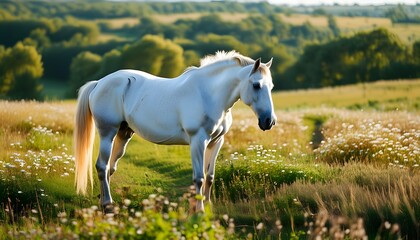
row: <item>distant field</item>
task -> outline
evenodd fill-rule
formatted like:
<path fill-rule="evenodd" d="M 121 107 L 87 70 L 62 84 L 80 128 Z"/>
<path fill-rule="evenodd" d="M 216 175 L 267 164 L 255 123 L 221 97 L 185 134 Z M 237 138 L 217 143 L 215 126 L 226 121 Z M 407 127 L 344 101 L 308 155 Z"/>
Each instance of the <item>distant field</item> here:
<path fill-rule="evenodd" d="M 160 22 L 168 24 L 173 23 L 180 19 L 191 19 L 195 20 L 207 14 L 205 13 L 187 13 L 183 14 L 158 14 L 151 16 L 155 19 Z M 219 13 L 219 14 L 224 21 L 228 21 L 237 22 L 248 17 L 250 15 L 246 13 Z"/>
<path fill-rule="evenodd" d="M 201 13 L 186 13 L 182 14 L 158 14 L 152 15 L 153 19 L 154 19 L 162 23 L 169 24 L 173 23 L 180 19 L 188 19 L 195 20 L 203 16 L 205 14 Z"/>
<path fill-rule="evenodd" d="M 162 23 L 169 24 L 173 23 L 180 19 L 190 19 L 194 20 L 200 18 L 208 13 L 183 13 L 181 14 L 157 14 L 151 15 L 152 18 Z M 119 18 L 115 19 L 99 19 L 94 21 L 97 23 L 103 23 L 107 24 L 112 29 L 116 29 L 121 28 L 125 26 L 132 26 L 138 24 L 140 20 L 139 18 Z M 245 13 L 219 13 L 223 20 L 228 21 L 239 21 L 249 16 L 249 14 Z"/>
<path fill-rule="evenodd" d="M 126 38 L 119 36 L 115 34 L 101 33 L 98 39 L 99 42 L 117 41 L 123 41 L 127 40 Z"/>
<path fill-rule="evenodd" d="M 335 18 L 339 27 L 344 34 L 352 34 L 361 31 L 366 31 L 381 27 L 389 29 L 392 32 L 398 35 L 403 41 L 411 43 L 420 39 L 420 24 L 392 24 L 391 20 L 387 18 L 361 17 L 347 17 L 337 16 Z M 297 25 L 301 25 L 307 22 L 317 27 L 328 27 L 328 21 L 326 16 L 317 16 L 302 14 L 293 14 L 289 15 L 283 14 L 279 14 L 286 23 Z M 190 19 L 195 20 L 208 13 L 186 13 L 184 14 L 157 14 L 150 16 L 161 23 L 171 24 L 180 19 Z M 106 23 L 112 29 L 117 29 L 126 26 L 132 26 L 139 23 L 139 18 L 120 18 L 118 19 L 100 19 L 96 20 L 96 23 Z M 219 13 L 222 19 L 226 21 L 238 22 L 251 15 L 247 13 Z M 117 38 L 110 35 L 103 34 L 100 40 L 102 41 L 113 40 Z"/>
<path fill-rule="evenodd" d="M 406 42 L 412 43 L 420 40 L 420 24 L 394 24 L 390 29 L 392 30 L 391 31 L 398 35 L 403 41 L 408 41 Z"/>
<path fill-rule="evenodd" d="M 347 29 L 360 30 L 368 28 L 383 27 L 387 28 L 392 27 L 392 23 L 390 19 L 386 18 L 381 18 L 361 17 L 336 17 L 336 19 L 338 26 L 342 29 Z"/>
<path fill-rule="evenodd" d="M 273 100 L 277 108 L 284 109 L 302 108 L 309 107 L 325 106 L 330 107 L 361 108 L 365 107 L 370 108 L 382 108 L 380 110 L 408 110 L 404 108 L 411 110 L 420 110 L 420 80 L 402 80 L 400 81 L 383 81 L 367 84 L 361 84 L 345 86 L 319 89 L 279 92 L 273 93 Z"/>
<path fill-rule="evenodd" d="M 121 27 L 127 26 L 131 26 L 135 25 L 139 23 L 139 19 L 137 18 L 132 17 L 130 18 L 126 18 L 108 19 L 99 19 L 94 21 L 97 23 L 101 23 L 108 24 L 109 28 L 114 29 L 123 28 Z"/>
<path fill-rule="evenodd" d="M 395 34 L 399 36 L 402 41 L 410 43 L 420 39 L 420 24 L 393 24 L 391 20 L 387 18 L 361 17 L 345 17 L 337 16 L 335 18 L 338 25 L 343 34 L 353 34 L 362 31 L 367 31 L 378 28 L 384 28 L 388 29 Z M 287 15 L 281 14 L 281 16 L 285 22 L 295 25 L 301 25 L 308 21 L 312 26 L 320 27 L 328 27 L 328 19 L 324 16 L 315 16 L 311 15 L 299 14 Z"/>
<path fill-rule="evenodd" d="M 328 88 L 290 91 L 279 91 L 273 93 L 273 100 L 276 108 L 284 110 L 288 109 L 320 107 L 320 106 L 329 107 L 356 109 L 367 108 L 381 110 L 393 110 L 397 109 L 401 110 L 420 111 L 420 79 L 416 80 L 383 81 L 367 84 L 360 84 Z M 60 99 L 64 98 L 66 85 L 60 83 L 56 83 L 52 81 L 45 80 L 41 82 L 44 84 L 43 92 L 48 100 Z M 238 107 L 240 108 L 245 107 L 239 102 Z"/>
<path fill-rule="evenodd" d="M 335 17 L 338 25 L 342 30 L 360 30 L 369 29 L 377 27 L 385 27 L 387 28 L 392 27 L 392 23 L 390 19 L 386 18 L 359 17 Z M 297 25 L 301 25 L 308 22 L 314 26 L 319 27 L 328 27 L 328 21 L 327 17 L 323 16 L 317 16 L 302 14 L 294 14 L 290 15 L 280 14 L 284 21 L 290 24 Z"/>
<path fill-rule="evenodd" d="M 337 17 L 336 19 L 337 23 L 341 30 L 344 34 L 348 33 L 351 34 L 362 31 L 368 31 L 377 28 L 385 28 L 398 36 L 403 42 L 408 43 L 412 43 L 416 41 L 420 40 L 420 24 L 393 24 L 390 19 L 384 18 L 355 17 Z"/>
<path fill-rule="evenodd" d="M 282 110 L 303 109 L 319 107 L 355 109 L 366 109 L 384 111 L 391 111 L 395 110 L 406 111 L 420 111 L 420 79 L 418 80 L 383 81 L 367 84 L 360 84 L 337 87 L 331 87 L 327 88 L 289 91 L 279 91 L 273 93 L 273 102 L 276 109 Z M 238 103 L 238 108 L 247 108 L 242 103 Z"/>
<path fill-rule="evenodd" d="M 288 15 L 284 14 L 280 14 L 280 15 L 284 22 L 294 25 L 301 25 L 307 22 L 308 22 L 312 25 L 318 27 L 328 27 L 328 23 L 327 19 L 323 16 L 317 16 L 301 14 L 294 14 Z"/>

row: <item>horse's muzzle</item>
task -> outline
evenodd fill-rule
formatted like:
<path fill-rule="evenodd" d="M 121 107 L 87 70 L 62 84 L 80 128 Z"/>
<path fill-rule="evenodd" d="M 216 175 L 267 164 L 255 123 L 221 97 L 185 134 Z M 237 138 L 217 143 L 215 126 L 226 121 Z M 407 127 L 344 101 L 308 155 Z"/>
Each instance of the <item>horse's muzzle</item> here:
<path fill-rule="evenodd" d="M 275 126 L 276 121 L 276 117 L 274 115 L 270 114 L 263 114 L 258 120 L 258 124 L 261 130 L 266 131 L 264 130 L 269 130 L 271 129 L 274 124 Z"/>

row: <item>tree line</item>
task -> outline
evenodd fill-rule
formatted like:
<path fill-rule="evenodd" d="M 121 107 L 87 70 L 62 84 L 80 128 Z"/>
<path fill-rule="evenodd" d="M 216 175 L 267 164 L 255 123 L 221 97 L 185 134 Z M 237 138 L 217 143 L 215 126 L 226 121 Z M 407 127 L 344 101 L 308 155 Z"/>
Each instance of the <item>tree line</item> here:
<path fill-rule="evenodd" d="M 154 3 L 128 4 L 106 2 L 93 4 L 65 2 L 64 6 L 54 3 L 43 2 L 38 5 L 31 3 L 23 5 L 14 3 L 0 9 L 0 98 L 41 98 L 39 77 L 65 82 L 68 87 L 68 97 L 74 97 L 78 89 L 84 82 L 100 78 L 120 68 L 131 68 L 145 71 L 165 77 L 174 77 L 181 73 L 187 66 L 197 65 L 201 57 L 219 50 L 235 50 L 254 58 L 275 59 L 272 72 L 276 90 L 320 87 L 372 81 L 381 79 L 414 78 L 420 76 L 419 41 L 411 46 L 405 45 L 394 35 L 384 29 L 380 29 L 351 36 L 341 36 L 333 16 L 328 16 L 328 28 L 317 28 L 307 22 L 301 25 L 293 25 L 285 23 L 277 12 L 282 11 L 266 3 L 239 3 L 235 2 L 199 3 Z M 71 11 L 82 7 L 86 10 L 101 12 L 116 4 L 120 6 L 129 6 L 133 9 L 146 6 L 167 11 L 181 11 L 177 4 L 184 7 L 192 4 L 196 8 L 202 7 L 208 11 L 216 6 L 228 7 L 232 4 L 242 11 L 258 12 L 266 14 L 252 14 L 240 21 L 224 21 L 219 14 L 203 14 L 199 19 L 182 19 L 170 24 L 165 24 L 146 14 L 136 13 L 141 15 L 138 24 L 116 28 L 90 20 L 77 18 Z M 125 40 L 101 42 L 98 37 L 103 33 L 118 36 L 123 36 Z M 67 11 L 66 17 L 55 17 L 56 12 L 63 13 Z M 122 12 L 118 17 L 132 16 Z M 42 14 L 53 18 L 36 17 Z M 122 8 L 118 12 L 129 10 Z M 103 13 L 95 13 L 96 17 Z"/>
<path fill-rule="evenodd" d="M 272 5 L 267 2 L 244 2 L 228 1 L 196 2 L 191 1 L 181 2 L 174 2 L 170 3 L 164 2 L 138 2 L 86 1 L 47 1 L 27 1 L 23 2 L 13 1 L 7 1 L 1 3 L 0 15 L 8 14 L 22 18 L 45 17 L 50 18 L 68 16 L 84 19 L 116 18 L 129 17 L 138 17 L 149 16 L 153 14 L 191 13 L 220 13 L 224 12 L 231 13 L 260 13 L 265 14 L 285 12 L 291 12 L 292 10 L 283 6 Z"/>
<path fill-rule="evenodd" d="M 379 80 L 407 79 L 420 77 L 420 41 L 416 42 L 411 46 L 404 45 L 397 36 L 384 29 L 378 29 L 367 33 L 363 32 L 350 37 L 341 37 L 324 44 L 314 45 L 307 46 L 302 54 L 292 67 L 288 68 L 283 74 L 284 80 L 280 82 L 280 87 L 285 89 L 314 88 L 369 82 Z"/>

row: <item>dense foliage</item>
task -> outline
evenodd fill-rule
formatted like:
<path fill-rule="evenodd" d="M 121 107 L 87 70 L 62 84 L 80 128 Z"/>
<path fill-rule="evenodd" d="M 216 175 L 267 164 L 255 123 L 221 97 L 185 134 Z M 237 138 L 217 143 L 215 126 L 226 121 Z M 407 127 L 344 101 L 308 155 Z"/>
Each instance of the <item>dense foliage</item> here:
<path fill-rule="evenodd" d="M 419 65 L 415 61 L 416 57 L 415 52 L 410 53 L 397 37 L 384 29 L 379 29 L 374 31 L 366 33 L 360 33 L 350 37 L 343 37 L 327 43 L 318 45 L 311 45 L 305 48 L 304 52 L 294 66 L 289 69 L 284 81 L 281 84 L 286 88 L 306 88 L 308 87 L 315 88 L 373 81 L 383 79 L 412 78 L 420 75 Z"/>
<path fill-rule="evenodd" d="M 53 17 L 72 16 L 85 19 L 113 18 L 130 17 L 140 17 L 153 14 L 185 13 L 200 12 L 204 13 L 237 12 L 243 13 L 248 12 L 268 14 L 266 13 L 287 12 L 292 10 L 283 7 L 279 7 L 272 5 L 267 2 L 254 2 L 242 3 L 233 1 L 197 2 L 173 2 L 169 4 L 164 2 L 93 2 L 78 2 L 66 1 L 64 2 L 27 2 L 23 3 L 15 2 L 2 2 L 3 15 L 9 13 L 16 16 L 23 17 Z"/>
<path fill-rule="evenodd" d="M 107 53 L 102 57 L 87 51 L 79 53 L 73 60 L 70 67 L 70 81 L 71 85 L 69 95 L 74 97 L 77 90 L 82 85 L 89 80 L 96 80 L 118 69 L 137 69 L 146 71 L 152 74 L 167 77 L 177 77 L 184 69 L 183 49 L 178 45 L 169 40 L 166 40 L 158 36 L 146 35 L 140 40 L 130 45 L 127 45 L 120 50 L 115 49 Z"/>
<path fill-rule="evenodd" d="M 385 16 L 389 18 L 395 23 L 420 23 L 420 16 L 417 15 L 419 14 L 410 14 L 409 9 L 406 9 L 403 5 L 399 5 L 386 11 Z"/>
<path fill-rule="evenodd" d="M 40 93 L 41 87 L 38 80 L 43 74 L 43 68 L 40 54 L 37 51 L 34 47 L 24 45 L 21 43 L 17 43 L 14 47 L 6 48 L 0 45 L 0 97 L 8 96 L 8 97 L 16 99 L 36 99 L 40 97 Z"/>

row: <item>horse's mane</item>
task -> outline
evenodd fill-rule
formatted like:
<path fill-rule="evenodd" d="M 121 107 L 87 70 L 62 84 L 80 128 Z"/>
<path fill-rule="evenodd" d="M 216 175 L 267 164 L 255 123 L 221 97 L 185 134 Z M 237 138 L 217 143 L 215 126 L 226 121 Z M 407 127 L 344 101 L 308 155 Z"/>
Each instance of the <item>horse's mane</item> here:
<path fill-rule="evenodd" d="M 201 59 L 200 62 L 200 66 L 198 67 L 192 66 L 187 68 L 184 72 L 184 73 L 189 71 L 192 70 L 197 69 L 200 67 L 206 66 L 211 64 L 216 63 L 235 60 L 237 64 L 241 66 L 245 66 L 250 65 L 255 63 L 255 60 L 252 59 L 248 57 L 244 56 L 237 52 L 233 50 L 228 52 L 224 51 L 218 51 L 213 55 L 208 55 Z"/>
<path fill-rule="evenodd" d="M 249 65 L 254 64 L 254 60 L 248 57 L 242 55 L 235 51 L 228 51 L 230 52 L 222 51 L 218 51 L 213 55 L 209 55 L 205 57 L 200 60 L 200 66 L 204 66 L 217 62 L 227 60 L 236 60 L 239 65 L 241 66 L 245 66 Z"/>

